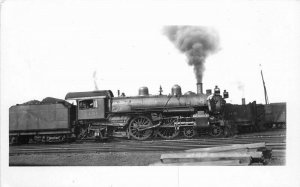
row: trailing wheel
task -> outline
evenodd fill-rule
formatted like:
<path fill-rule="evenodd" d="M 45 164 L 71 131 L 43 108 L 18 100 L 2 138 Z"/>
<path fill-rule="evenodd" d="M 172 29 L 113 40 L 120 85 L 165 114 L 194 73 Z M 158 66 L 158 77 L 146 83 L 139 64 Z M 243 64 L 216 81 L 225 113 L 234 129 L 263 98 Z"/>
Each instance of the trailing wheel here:
<path fill-rule="evenodd" d="M 164 139 L 172 139 L 178 136 L 179 134 L 179 129 L 178 131 L 174 125 L 174 121 L 175 123 L 176 119 L 168 119 L 164 121 L 162 126 L 159 128 L 157 133 L 158 135 L 159 136 Z"/>
<path fill-rule="evenodd" d="M 183 130 L 183 135 L 187 138 L 192 138 L 197 134 L 195 129 L 193 128 L 195 127 L 184 127 Z"/>
<path fill-rule="evenodd" d="M 214 137 L 217 137 L 222 135 L 222 128 L 219 126 L 212 126 L 210 130 L 210 133 L 209 134 Z"/>
<path fill-rule="evenodd" d="M 86 128 L 80 128 L 79 130 L 79 134 L 77 136 L 78 139 L 81 140 L 85 139 L 87 137 L 88 133 L 88 129 Z"/>
<path fill-rule="evenodd" d="M 134 118 L 133 118 L 130 123 L 128 129 L 129 135 L 133 138 L 137 140 L 145 140 L 151 136 L 153 131 L 152 129 L 144 129 L 152 126 L 152 122 L 151 121 L 148 117 L 144 116 L 139 116 Z"/>

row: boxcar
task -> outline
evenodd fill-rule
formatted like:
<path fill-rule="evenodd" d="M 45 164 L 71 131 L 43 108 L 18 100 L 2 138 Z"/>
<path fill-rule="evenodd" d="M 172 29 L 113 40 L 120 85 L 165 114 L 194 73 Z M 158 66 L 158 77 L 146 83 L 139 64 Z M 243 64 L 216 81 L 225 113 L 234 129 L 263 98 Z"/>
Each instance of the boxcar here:
<path fill-rule="evenodd" d="M 274 127 L 272 126 L 283 128 L 287 127 L 286 126 L 286 103 L 284 102 L 280 102 L 282 103 L 272 103 L 265 105 L 265 124 L 269 127 Z"/>

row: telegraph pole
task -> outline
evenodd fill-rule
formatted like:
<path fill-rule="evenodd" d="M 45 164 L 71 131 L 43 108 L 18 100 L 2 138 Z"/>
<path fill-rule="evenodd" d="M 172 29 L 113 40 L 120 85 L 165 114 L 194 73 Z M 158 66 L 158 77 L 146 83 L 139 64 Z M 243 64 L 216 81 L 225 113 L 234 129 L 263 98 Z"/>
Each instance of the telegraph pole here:
<path fill-rule="evenodd" d="M 265 103 L 265 104 L 269 104 L 269 102 L 267 92 L 265 83 L 262 70 L 261 64 L 260 63 L 261 71 L 261 75 L 264 88 Z"/>

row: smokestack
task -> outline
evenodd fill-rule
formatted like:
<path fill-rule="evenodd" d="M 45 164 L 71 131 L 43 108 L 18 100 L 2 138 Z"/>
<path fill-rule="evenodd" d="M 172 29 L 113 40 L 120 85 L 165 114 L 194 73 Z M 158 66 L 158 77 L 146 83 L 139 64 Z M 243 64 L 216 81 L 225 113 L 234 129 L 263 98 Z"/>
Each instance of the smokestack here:
<path fill-rule="evenodd" d="M 245 105 L 246 103 L 245 98 L 242 98 L 242 105 Z"/>
<path fill-rule="evenodd" d="M 198 82 L 196 85 L 197 85 L 197 94 L 203 94 L 203 84 Z"/>

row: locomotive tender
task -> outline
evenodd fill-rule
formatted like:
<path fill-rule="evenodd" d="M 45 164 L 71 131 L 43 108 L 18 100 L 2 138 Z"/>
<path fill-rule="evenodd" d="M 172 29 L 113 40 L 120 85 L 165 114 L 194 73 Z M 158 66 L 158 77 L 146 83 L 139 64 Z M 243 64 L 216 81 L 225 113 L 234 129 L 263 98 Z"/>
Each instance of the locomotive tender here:
<path fill-rule="evenodd" d="M 211 136 L 219 136 L 230 132 L 231 126 L 224 119 L 223 112 L 223 108 L 225 104 L 225 98 L 228 98 L 228 93 L 225 89 L 222 97 L 220 93 L 220 89 L 216 86 L 213 93 L 209 89 L 205 95 L 202 92 L 202 83 L 197 83 L 197 93 L 188 92 L 182 96 L 180 85 L 173 86 L 170 95 L 150 95 L 147 87 L 140 88 L 138 96 L 127 97 L 123 96 L 114 97 L 113 93 L 109 90 L 85 92 L 72 92 L 67 94 L 65 100 L 76 100 L 77 106 L 64 102 L 33 105 L 18 105 L 10 107 L 10 139 L 18 139 L 23 143 L 27 143 L 29 138 L 33 139 L 37 136 L 47 140 L 54 138 L 62 139 L 69 138 L 84 139 L 89 138 L 104 139 L 112 135 L 117 132 L 125 132 L 128 137 L 139 140 L 145 140 L 152 136 L 159 136 L 165 139 L 169 139 L 174 138 L 182 132 L 185 137 L 190 138 L 195 136 L 199 130 L 205 129 Z"/>
<path fill-rule="evenodd" d="M 65 101 L 52 98 L 50 102 L 39 102 L 32 101 L 22 104 L 14 105 L 9 108 L 9 142 L 13 144 L 14 143 L 28 143 L 30 138 L 38 141 L 48 142 L 53 141 L 63 141 L 67 138 L 71 138 L 72 132 L 72 124 L 75 120 L 76 114 L 76 107 L 73 105 Z"/>

